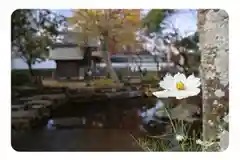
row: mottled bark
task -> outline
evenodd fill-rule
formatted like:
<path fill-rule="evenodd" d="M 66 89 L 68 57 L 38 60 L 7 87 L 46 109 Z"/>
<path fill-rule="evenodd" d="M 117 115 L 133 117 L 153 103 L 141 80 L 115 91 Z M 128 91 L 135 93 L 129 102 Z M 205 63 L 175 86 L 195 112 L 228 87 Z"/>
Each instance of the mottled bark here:
<path fill-rule="evenodd" d="M 224 112 L 228 111 L 228 61 L 229 48 L 228 27 L 228 14 L 223 10 L 198 10 L 198 23 L 200 39 L 201 63 L 200 69 L 202 85 L 203 103 L 203 141 L 212 141 L 216 140 L 219 133 L 218 128 L 218 124 L 220 123 L 220 119 L 224 116 Z M 205 150 L 209 151 L 215 151 L 219 150 L 217 146 L 214 145 Z"/>

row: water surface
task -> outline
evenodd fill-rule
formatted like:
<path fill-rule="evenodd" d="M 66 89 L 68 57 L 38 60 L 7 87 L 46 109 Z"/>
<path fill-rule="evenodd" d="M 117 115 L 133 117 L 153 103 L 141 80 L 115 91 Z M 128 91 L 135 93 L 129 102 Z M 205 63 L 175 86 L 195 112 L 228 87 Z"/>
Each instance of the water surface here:
<path fill-rule="evenodd" d="M 12 145 L 15 150 L 22 151 L 141 151 L 140 147 L 136 145 L 135 141 L 133 140 L 132 135 L 138 137 L 143 136 L 148 129 L 151 133 L 151 129 L 145 127 L 151 122 L 155 108 L 161 107 L 161 104 L 156 99 L 148 98 L 136 98 L 134 99 L 129 99 L 113 101 L 97 102 L 83 104 L 75 103 L 67 103 L 51 113 L 51 116 L 44 125 L 34 130 L 23 133 L 13 132 L 12 135 Z M 161 124 L 158 128 L 153 126 L 152 131 L 161 128 Z"/>

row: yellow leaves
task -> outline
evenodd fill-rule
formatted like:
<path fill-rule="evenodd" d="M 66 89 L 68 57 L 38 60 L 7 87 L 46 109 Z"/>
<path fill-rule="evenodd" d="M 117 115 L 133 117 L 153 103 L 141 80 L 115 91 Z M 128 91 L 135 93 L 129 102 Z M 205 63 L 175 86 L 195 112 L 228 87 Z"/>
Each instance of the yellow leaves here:
<path fill-rule="evenodd" d="M 120 44 L 133 43 L 136 41 L 136 37 L 135 33 L 140 25 L 140 10 L 114 9 L 98 9 L 90 10 L 84 9 L 80 9 L 78 10 L 74 10 L 73 13 L 73 17 L 70 18 L 69 21 L 72 24 L 78 24 L 77 31 L 79 31 L 90 37 L 94 37 L 97 38 L 103 35 L 103 33 L 108 33 L 109 39 L 115 39 L 115 42 Z"/>
<path fill-rule="evenodd" d="M 128 26 L 135 24 L 140 23 L 140 11 L 138 10 L 113 10 L 109 9 L 101 10 L 102 9 L 96 10 L 87 10 L 81 9 L 79 10 L 74 10 L 74 13 L 72 19 L 73 19 L 72 23 L 79 23 L 79 21 L 80 21 L 84 23 L 90 23 L 90 24 L 99 26 L 99 28 L 109 30 L 119 28 L 123 29 L 124 27 L 125 26 L 130 25 Z"/>
<path fill-rule="evenodd" d="M 140 10 L 134 9 L 132 10 L 124 10 L 123 13 L 125 21 L 133 25 L 138 24 L 140 24 Z"/>
<path fill-rule="evenodd" d="M 87 13 L 89 16 L 96 16 L 97 15 L 97 11 L 95 10 L 88 10 Z"/>

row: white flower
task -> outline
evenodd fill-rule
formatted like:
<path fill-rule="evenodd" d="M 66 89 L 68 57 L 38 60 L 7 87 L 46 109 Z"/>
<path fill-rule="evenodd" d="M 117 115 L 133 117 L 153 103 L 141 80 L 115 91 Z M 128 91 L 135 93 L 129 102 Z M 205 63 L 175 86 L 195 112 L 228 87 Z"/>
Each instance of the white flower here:
<path fill-rule="evenodd" d="M 202 142 L 199 138 L 197 141 L 196 139 L 196 144 L 202 145 L 203 144 L 203 140 Z"/>
<path fill-rule="evenodd" d="M 176 135 L 176 139 L 177 141 L 181 141 L 184 140 L 184 136 L 180 135 Z"/>
<path fill-rule="evenodd" d="M 196 139 L 196 144 L 198 144 L 205 147 L 208 147 L 214 144 L 214 142 L 209 142 L 207 141 L 203 142 L 202 140 L 198 139 L 197 141 Z"/>
<path fill-rule="evenodd" d="M 208 124 L 211 126 L 214 126 L 214 124 L 212 120 L 208 120 Z"/>
<path fill-rule="evenodd" d="M 200 93 L 200 89 L 198 88 L 200 85 L 200 78 L 198 78 L 193 75 L 190 75 L 187 79 L 186 76 L 184 74 L 178 73 L 176 75 L 172 76 L 168 74 L 164 77 L 163 81 L 160 81 L 159 86 L 165 90 L 161 91 L 153 92 L 153 96 L 154 95 L 159 98 L 176 97 L 176 99 L 181 99 L 196 95 Z"/>

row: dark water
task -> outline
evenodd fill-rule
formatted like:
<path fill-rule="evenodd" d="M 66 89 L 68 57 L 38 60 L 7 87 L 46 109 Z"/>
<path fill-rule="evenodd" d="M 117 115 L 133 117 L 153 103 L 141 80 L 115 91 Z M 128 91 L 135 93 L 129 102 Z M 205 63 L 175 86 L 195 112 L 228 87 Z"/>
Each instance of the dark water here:
<path fill-rule="evenodd" d="M 67 103 L 51 113 L 51 117 L 47 120 L 45 125 L 37 129 L 23 133 L 12 133 L 12 146 L 15 150 L 22 151 L 141 151 L 141 149 L 135 142 L 131 135 L 138 137 L 142 136 L 148 132 L 160 131 L 160 132 L 164 131 L 164 127 L 160 125 L 157 127 L 155 126 L 147 128 L 152 118 L 151 113 L 155 107 L 161 107 L 162 103 L 160 103 L 155 99 L 150 99 L 138 98 L 136 99 L 129 99 L 113 101 L 83 104 L 73 103 Z M 148 113 L 144 112 L 148 109 Z"/>

